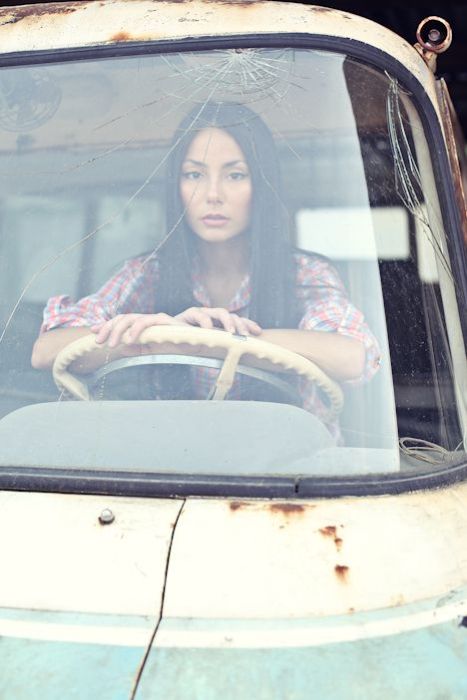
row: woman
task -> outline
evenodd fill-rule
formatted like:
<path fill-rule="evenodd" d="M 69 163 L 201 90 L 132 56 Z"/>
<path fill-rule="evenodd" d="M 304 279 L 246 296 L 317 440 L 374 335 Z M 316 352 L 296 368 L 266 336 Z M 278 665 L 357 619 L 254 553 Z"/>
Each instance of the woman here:
<path fill-rule="evenodd" d="M 93 331 L 103 351 L 83 361 L 74 371 L 88 372 L 107 361 L 130 355 L 153 352 L 151 347 L 138 345 L 139 336 L 146 327 L 161 325 L 191 325 L 206 328 L 219 327 L 231 332 L 254 335 L 307 357 L 337 381 L 354 381 L 371 376 L 378 367 L 378 347 L 361 314 L 347 299 L 341 280 L 330 264 L 323 257 L 294 251 L 288 241 L 285 209 L 280 197 L 279 163 L 272 135 L 262 120 L 243 105 L 209 103 L 189 113 L 175 134 L 170 154 L 167 178 L 167 236 L 162 246 L 152 255 L 131 260 L 95 294 L 74 303 L 67 297 L 54 297 L 48 302 L 40 335 L 33 348 L 32 363 L 35 368 L 51 368 L 59 350 L 79 337 Z M 319 413 L 316 397 L 307 396 L 307 407 Z"/>

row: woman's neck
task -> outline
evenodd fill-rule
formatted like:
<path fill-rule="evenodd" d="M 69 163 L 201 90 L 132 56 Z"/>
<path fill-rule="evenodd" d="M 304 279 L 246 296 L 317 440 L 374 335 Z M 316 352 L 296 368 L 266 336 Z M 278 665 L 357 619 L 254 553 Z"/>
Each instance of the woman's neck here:
<path fill-rule="evenodd" d="M 247 239 L 243 236 L 239 236 L 221 243 L 208 243 L 204 241 L 199 241 L 198 248 L 201 275 L 212 305 L 227 308 L 230 302 L 236 293 L 243 279 L 249 270 L 249 259 Z"/>
<path fill-rule="evenodd" d="M 243 277 L 249 271 L 249 255 L 247 239 L 244 235 L 239 235 L 229 240 L 216 243 L 207 242 L 200 240 L 197 245 L 202 274 L 211 277 Z"/>

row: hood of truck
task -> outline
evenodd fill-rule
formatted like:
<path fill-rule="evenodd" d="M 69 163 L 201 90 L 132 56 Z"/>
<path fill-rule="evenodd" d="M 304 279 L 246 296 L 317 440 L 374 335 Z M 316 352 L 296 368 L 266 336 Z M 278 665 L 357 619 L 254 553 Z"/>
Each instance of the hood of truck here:
<path fill-rule="evenodd" d="M 462 485 L 442 491 L 380 497 L 278 501 L 189 498 L 185 501 L 53 494 L 1 493 L 2 571 L 0 610 L 1 660 L 0 697 L 34 698 L 39 687 L 45 700 L 68 697 L 130 698 L 190 698 L 292 697 L 305 700 L 312 684 L 324 700 L 359 697 L 366 689 L 373 697 L 390 687 L 392 697 L 405 699 L 409 682 L 423 698 L 437 697 L 432 689 L 466 697 L 467 632 L 462 622 L 467 610 L 467 488 Z"/>
<path fill-rule="evenodd" d="M 179 501 L 36 493 L 0 492 L 1 573 L 0 590 L 0 698 L 41 698 L 49 700 L 67 697 L 112 699 L 129 697 L 160 617 L 168 556 L 173 530 L 181 505 Z"/>

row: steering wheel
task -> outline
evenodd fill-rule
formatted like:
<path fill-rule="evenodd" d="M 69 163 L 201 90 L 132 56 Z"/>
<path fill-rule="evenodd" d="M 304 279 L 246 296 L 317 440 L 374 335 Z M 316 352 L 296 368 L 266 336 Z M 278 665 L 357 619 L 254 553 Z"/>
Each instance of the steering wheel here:
<path fill-rule="evenodd" d="M 248 355 L 275 366 L 286 372 L 292 372 L 315 383 L 326 395 L 329 406 L 325 420 L 329 421 L 335 418 L 343 407 L 343 393 L 338 384 L 331 379 L 313 362 L 294 352 L 252 336 L 237 336 L 222 330 L 201 328 L 192 326 L 152 326 L 143 331 L 138 342 L 143 345 L 152 344 L 157 345 L 164 344 L 202 346 L 210 350 L 225 350 L 225 356 L 221 362 L 221 368 L 210 399 L 223 400 L 232 386 L 241 356 Z M 106 345 L 96 344 L 95 334 L 88 334 L 71 343 L 59 352 L 53 365 L 53 376 L 58 389 L 64 390 L 77 399 L 90 400 L 89 388 L 82 380 L 68 371 L 69 365 L 76 360 L 103 348 Z M 136 358 L 129 357 L 110 362 L 106 367 L 106 373 L 134 365 Z M 138 364 L 155 364 L 157 355 L 137 356 Z M 262 370 L 261 375 L 274 375 L 272 370 Z M 195 364 L 195 358 L 189 357 L 187 364 Z M 264 376 L 259 377 L 267 381 Z"/>

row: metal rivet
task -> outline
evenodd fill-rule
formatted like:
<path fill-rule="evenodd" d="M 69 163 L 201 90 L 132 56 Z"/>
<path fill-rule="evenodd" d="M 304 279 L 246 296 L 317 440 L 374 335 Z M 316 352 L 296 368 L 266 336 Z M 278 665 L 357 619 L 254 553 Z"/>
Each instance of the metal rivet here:
<path fill-rule="evenodd" d="M 105 525 L 110 524 L 115 520 L 115 516 L 114 513 L 109 509 L 107 508 L 103 510 L 99 516 L 99 520 L 100 524 Z"/>

